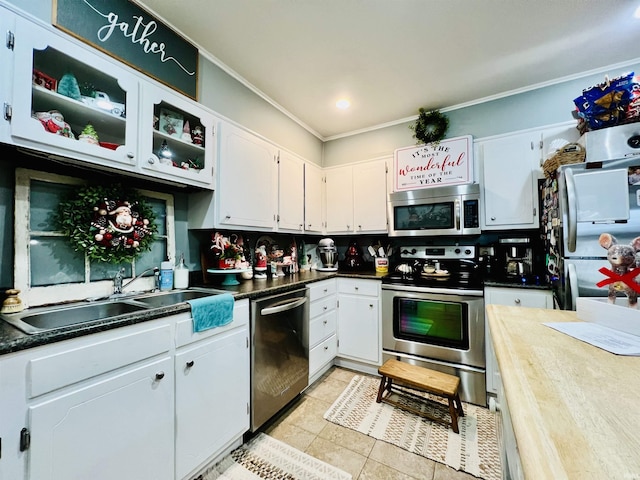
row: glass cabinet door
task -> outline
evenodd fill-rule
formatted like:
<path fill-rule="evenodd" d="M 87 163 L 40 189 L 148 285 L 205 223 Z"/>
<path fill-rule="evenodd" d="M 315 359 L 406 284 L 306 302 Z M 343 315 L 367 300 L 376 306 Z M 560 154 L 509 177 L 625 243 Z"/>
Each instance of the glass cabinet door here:
<path fill-rule="evenodd" d="M 140 146 L 141 156 L 140 167 L 147 175 L 152 171 L 154 177 L 213 188 L 215 139 L 214 135 L 215 117 L 195 104 L 166 90 L 158 88 L 150 84 L 145 84 L 142 94 L 143 98 L 140 126 Z"/>
<path fill-rule="evenodd" d="M 136 77 L 91 51 L 18 17 L 16 22 L 15 67 L 13 90 L 11 132 L 13 143 L 31 146 L 32 142 L 39 144 L 34 148 L 107 165 L 132 165 L 136 163 L 136 130 L 138 111 L 138 95 L 139 83 Z"/>

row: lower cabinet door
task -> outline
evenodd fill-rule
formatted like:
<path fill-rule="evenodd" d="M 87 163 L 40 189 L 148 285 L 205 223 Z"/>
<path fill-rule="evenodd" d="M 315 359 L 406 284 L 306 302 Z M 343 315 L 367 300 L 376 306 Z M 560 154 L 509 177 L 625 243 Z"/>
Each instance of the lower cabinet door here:
<path fill-rule="evenodd" d="M 29 409 L 29 421 L 31 437 L 29 452 L 28 479 L 33 480 L 86 480 L 143 479 L 166 480 L 173 479 L 174 463 L 173 458 L 173 371 L 171 358 L 167 358 L 109 377 L 38 404 L 32 404 Z"/>
<path fill-rule="evenodd" d="M 248 328 L 238 328 L 184 348 L 175 356 L 176 391 L 176 479 L 182 479 L 223 448 L 227 444 L 247 431 L 249 427 L 250 370 L 249 365 Z"/>

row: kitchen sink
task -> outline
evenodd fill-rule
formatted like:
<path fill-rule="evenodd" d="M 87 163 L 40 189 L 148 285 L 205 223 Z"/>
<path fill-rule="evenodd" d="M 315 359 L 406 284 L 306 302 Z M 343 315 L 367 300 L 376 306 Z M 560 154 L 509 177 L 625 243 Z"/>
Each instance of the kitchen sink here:
<path fill-rule="evenodd" d="M 0 314 L 0 319 L 4 320 L 27 334 L 34 334 L 99 321 L 108 320 L 137 312 L 167 307 L 190 300 L 225 293 L 227 291 L 203 288 L 201 289 L 175 290 L 164 292 L 114 296 L 109 300 L 89 303 L 81 302 L 61 306 L 47 307 L 39 307 L 12 314 Z"/>
<path fill-rule="evenodd" d="M 206 297 L 226 292 L 221 290 L 193 290 L 172 291 L 156 293 L 145 296 L 139 296 L 134 298 L 131 303 L 140 303 L 149 308 L 156 308 L 165 307 L 195 299 Z"/>
<path fill-rule="evenodd" d="M 93 321 L 110 319 L 116 317 L 140 311 L 150 309 L 145 305 L 139 305 L 127 302 L 104 302 L 100 303 L 84 304 L 49 308 L 44 307 L 13 314 L 1 314 L 1 318 L 26 333 L 31 334 L 43 332 L 80 324 L 85 324 Z"/>

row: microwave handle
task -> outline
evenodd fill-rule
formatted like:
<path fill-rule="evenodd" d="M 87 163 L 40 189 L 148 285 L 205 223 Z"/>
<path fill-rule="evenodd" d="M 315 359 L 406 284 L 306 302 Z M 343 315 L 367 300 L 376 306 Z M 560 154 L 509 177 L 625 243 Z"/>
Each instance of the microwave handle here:
<path fill-rule="evenodd" d="M 567 229 L 568 233 L 567 242 L 567 247 L 569 252 L 575 252 L 576 248 L 577 226 L 577 218 L 576 191 L 575 180 L 571 168 L 567 168 L 565 171 L 566 191 L 566 201 L 567 209 L 566 213 L 567 217 Z"/>
<path fill-rule="evenodd" d="M 460 232 L 461 228 L 461 211 L 460 200 L 456 198 L 454 202 L 455 218 L 455 227 L 458 232 Z"/>

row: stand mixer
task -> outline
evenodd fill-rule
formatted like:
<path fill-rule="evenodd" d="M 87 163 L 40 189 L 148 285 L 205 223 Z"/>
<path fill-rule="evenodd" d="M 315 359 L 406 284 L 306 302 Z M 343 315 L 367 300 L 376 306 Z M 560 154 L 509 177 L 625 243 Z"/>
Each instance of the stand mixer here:
<path fill-rule="evenodd" d="M 317 267 L 317 271 L 337 271 L 338 269 L 337 263 L 338 259 L 338 254 L 337 249 L 334 242 L 331 238 L 324 238 L 319 241 L 317 248 L 317 250 L 321 263 L 322 261 L 322 267 Z"/>

